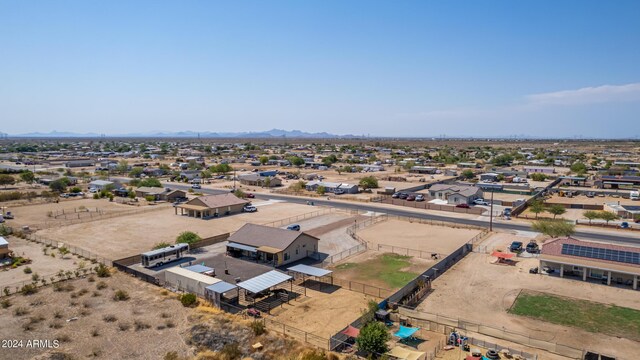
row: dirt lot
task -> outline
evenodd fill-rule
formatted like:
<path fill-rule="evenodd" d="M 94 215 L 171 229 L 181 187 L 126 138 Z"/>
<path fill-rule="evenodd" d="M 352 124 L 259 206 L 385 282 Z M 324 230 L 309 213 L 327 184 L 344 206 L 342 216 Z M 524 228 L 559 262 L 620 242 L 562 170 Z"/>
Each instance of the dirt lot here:
<path fill-rule="evenodd" d="M 291 301 L 290 304 L 284 304 L 283 308 L 272 311 L 274 320 L 285 323 L 285 324 L 317 335 L 326 338 L 328 338 L 344 328 L 348 324 L 355 320 L 361 316 L 361 310 L 367 309 L 367 301 L 376 299 L 360 293 L 334 287 L 322 292 L 314 290 L 307 289 L 307 297 L 302 296 L 299 301 Z"/>
<path fill-rule="evenodd" d="M 356 233 L 365 240 L 375 246 L 379 244 L 388 246 L 383 247 L 383 251 L 391 251 L 390 246 L 400 247 L 428 252 L 443 254 L 448 254 L 463 245 L 480 232 L 479 230 L 462 228 L 455 228 L 416 223 L 400 220 L 389 219 L 359 231 Z"/>
<path fill-rule="evenodd" d="M 14 269 L 11 268 L 0 271 L 0 288 L 7 286 L 16 286 L 23 282 L 30 282 L 33 274 L 37 274 L 47 280 L 61 270 L 65 271 L 77 269 L 83 261 L 71 254 L 66 254 L 63 260 L 58 252 L 41 244 L 30 242 L 26 240 L 11 236 L 6 238 L 10 245 L 10 248 L 16 256 L 26 257 L 32 260 L 31 264 L 22 265 Z M 32 273 L 26 274 L 23 270 L 28 267 L 32 269 Z M 48 254 L 54 253 L 57 256 L 53 257 L 42 252 L 46 248 Z M 92 265 L 85 261 L 84 266 L 88 267 Z"/>
<path fill-rule="evenodd" d="M 107 199 L 96 200 L 92 199 L 65 199 L 57 203 L 47 203 L 36 205 L 23 206 L 6 209 L 15 215 L 15 219 L 10 222 L 19 226 L 28 225 L 34 228 L 39 224 L 49 223 L 47 224 L 63 223 L 69 220 L 77 220 L 79 217 L 84 219 L 102 215 L 108 215 L 117 212 L 134 210 L 139 208 L 107 201 Z"/>
<path fill-rule="evenodd" d="M 618 203 L 618 202 L 622 205 L 639 205 L 640 202 L 622 198 L 623 197 L 619 197 L 603 196 L 605 197 L 596 196 L 592 198 L 589 198 L 583 195 L 576 196 L 571 198 L 567 197 L 561 197 L 557 194 L 555 194 L 550 198 L 545 201 L 549 203 L 572 204 L 602 205 L 606 203 Z"/>
<path fill-rule="evenodd" d="M 54 291 L 52 286 L 48 286 L 31 296 L 16 295 L 9 298 L 12 306 L 0 313 L 0 320 L 3 324 L 0 330 L 0 339 L 24 340 L 23 347 L 16 349 L 2 349 L 3 358 L 26 359 L 44 353 L 47 349 L 30 349 L 25 346 L 28 339 L 61 340 L 60 347 L 49 351 L 63 352 L 82 357 L 134 359 L 141 358 L 160 358 L 169 351 L 176 351 L 182 355 L 186 355 L 189 349 L 181 335 L 184 330 L 191 326 L 187 320 L 189 309 L 185 308 L 176 300 L 174 295 L 160 295 L 160 289 L 120 274 L 116 274 L 110 278 L 90 282 L 86 279 L 80 279 L 67 282 L 73 286 L 74 291 Z M 116 301 L 112 299 L 116 290 L 125 290 L 131 298 L 126 301 Z M 15 315 L 18 308 L 27 308 L 29 313 L 21 316 Z M 97 289 L 98 281 L 104 281 L 108 287 L 100 290 Z M 104 321 L 105 315 L 114 315 L 115 321 Z M 25 331 L 28 323 L 32 330 Z M 81 295 L 82 289 L 86 289 L 86 294 Z M 139 324 L 137 331 L 135 323 Z M 148 324 L 149 328 L 143 329 Z"/>
<path fill-rule="evenodd" d="M 542 275 L 529 274 L 528 269 L 539 265 L 537 258 L 516 258 L 517 263 L 513 266 L 494 264 L 495 259 L 485 253 L 471 253 L 455 266 L 433 282 L 434 292 L 419 306 L 419 310 L 497 327 L 503 326 L 511 331 L 552 342 L 556 342 L 579 348 L 587 347 L 593 350 L 623 358 L 634 358 L 638 344 L 630 340 L 591 333 L 577 329 L 552 324 L 507 313 L 507 309 L 511 306 L 519 292 L 524 289 L 587 300 L 637 309 L 640 309 L 640 298 L 637 291 L 605 286 L 599 284 Z M 495 234 L 484 243 L 496 248 L 505 247 L 510 241 L 521 240 L 526 243 L 529 239 L 507 234 Z"/>
<path fill-rule="evenodd" d="M 119 217 L 56 228 L 47 229 L 37 232 L 39 236 L 66 243 L 91 251 L 107 258 L 114 259 L 129 256 L 136 253 L 147 251 L 159 242 L 166 242 L 173 243 L 178 234 L 186 230 L 194 231 L 204 238 L 236 230 L 244 224 L 248 222 L 260 224 L 275 220 L 303 214 L 310 212 L 310 206 L 286 203 L 273 203 L 267 206 L 260 206 L 258 212 L 236 214 L 224 217 L 205 220 L 185 216 L 175 215 L 173 208 Z"/>

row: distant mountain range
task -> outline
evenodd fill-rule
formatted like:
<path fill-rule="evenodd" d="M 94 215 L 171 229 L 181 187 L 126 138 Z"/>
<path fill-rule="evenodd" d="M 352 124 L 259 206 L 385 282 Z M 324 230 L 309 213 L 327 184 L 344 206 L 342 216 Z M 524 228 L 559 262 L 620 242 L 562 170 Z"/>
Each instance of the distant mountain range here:
<path fill-rule="evenodd" d="M 272 129 L 272 130 L 257 132 L 201 132 L 191 131 L 169 132 L 130 133 L 124 134 L 106 134 L 107 137 L 142 137 L 165 138 L 259 138 L 354 138 L 357 136 L 351 135 L 338 135 L 325 132 L 315 133 L 311 133 L 298 130 L 293 130 L 289 131 L 280 129 Z M 32 138 L 76 138 L 99 137 L 102 135 L 97 133 L 81 133 L 52 131 L 47 133 L 38 132 L 10 135 L 11 137 Z"/>

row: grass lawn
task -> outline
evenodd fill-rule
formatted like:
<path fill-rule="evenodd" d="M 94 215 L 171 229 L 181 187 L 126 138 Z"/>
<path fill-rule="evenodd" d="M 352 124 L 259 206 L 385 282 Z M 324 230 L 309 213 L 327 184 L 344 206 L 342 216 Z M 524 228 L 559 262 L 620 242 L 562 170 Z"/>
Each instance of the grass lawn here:
<path fill-rule="evenodd" d="M 346 263 L 336 266 L 336 271 L 352 271 L 357 279 L 364 282 L 371 280 L 381 280 L 392 289 L 400 288 L 415 278 L 419 274 L 408 271 L 401 271 L 400 269 L 411 267 L 410 257 L 388 253 L 373 259 L 360 263 Z"/>
<path fill-rule="evenodd" d="M 557 324 L 575 327 L 591 332 L 617 336 L 640 341 L 640 311 L 633 309 L 581 300 L 562 297 L 542 293 L 522 292 L 518 297 L 510 310 L 513 314 L 531 317 Z"/>

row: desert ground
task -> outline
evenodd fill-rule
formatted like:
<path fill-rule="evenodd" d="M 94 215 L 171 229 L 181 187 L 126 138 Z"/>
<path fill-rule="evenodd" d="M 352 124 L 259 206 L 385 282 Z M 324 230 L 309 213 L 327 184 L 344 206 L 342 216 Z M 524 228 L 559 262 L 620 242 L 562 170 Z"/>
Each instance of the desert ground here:
<path fill-rule="evenodd" d="M 288 304 L 284 303 L 282 308 L 272 310 L 273 319 L 287 325 L 319 336 L 327 339 L 361 316 L 361 310 L 365 310 L 369 300 L 380 300 L 361 293 L 351 291 L 337 287 L 323 284 L 323 291 L 308 289 L 306 297 L 302 296 L 297 300 L 293 300 Z"/>
<path fill-rule="evenodd" d="M 638 205 L 640 202 L 628 199 L 620 197 L 604 196 L 605 197 L 596 196 L 592 198 L 589 198 L 583 195 L 575 196 L 571 198 L 567 197 L 561 197 L 557 194 L 555 194 L 545 201 L 549 203 L 572 204 L 601 205 L 608 203 L 612 203 L 624 205 Z"/>
<path fill-rule="evenodd" d="M 39 236 L 75 246 L 88 250 L 110 259 L 116 259 L 147 251 L 160 242 L 173 243 L 180 233 L 187 230 L 196 232 L 204 238 L 228 232 L 233 232 L 248 222 L 260 224 L 305 214 L 320 210 L 316 207 L 280 202 L 271 202 L 262 207 L 256 200 L 259 211 L 254 213 L 244 213 L 206 220 L 176 215 L 172 207 L 161 210 L 124 216 L 38 231 Z"/>
<path fill-rule="evenodd" d="M 480 229 L 456 228 L 424 224 L 402 220 L 389 219 L 389 220 L 378 223 L 357 232 L 358 235 L 368 242 L 375 249 L 379 244 L 382 251 L 391 251 L 391 246 L 441 254 L 448 254 L 461 246 L 475 236 L 480 233 Z M 399 249 L 399 253 L 403 253 Z"/>
<path fill-rule="evenodd" d="M 10 249 L 18 256 L 31 259 L 32 263 L 22 265 L 15 268 L 5 268 L 0 271 L 0 288 L 9 287 L 14 288 L 17 286 L 21 287 L 26 283 L 30 283 L 34 274 L 48 281 L 51 277 L 56 275 L 60 270 L 65 271 L 72 271 L 76 270 L 80 267 L 88 267 L 93 265 L 89 262 L 81 259 L 72 254 L 66 254 L 62 259 L 57 249 L 48 248 L 44 245 L 38 243 L 32 242 L 13 236 L 5 237 L 9 243 Z M 26 268 L 30 268 L 32 272 L 28 273 L 23 272 Z M 50 256 L 53 253 L 55 257 Z M 44 251 L 46 248 L 46 256 Z M 12 292 L 16 289 L 11 289 Z"/>
<path fill-rule="evenodd" d="M 188 355 L 189 349 L 181 334 L 192 325 L 188 320 L 189 309 L 183 307 L 172 294 L 162 295 L 159 288 L 130 278 L 123 274 L 117 273 L 109 278 L 101 278 L 93 277 L 63 282 L 66 290 L 54 291 L 53 285 L 42 288 L 35 294 L 30 296 L 14 295 L 8 298 L 11 306 L 0 311 L 0 319 L 4 325 L 0 331 L 2 339 L 23 340 L 26 344 L 19 348 L 2 350 L 3 358 L 20 359 L 28 359 L 47 351 L 72 354 L 84 357 L 132 359 L 137 358 L 160 358 L 170 351 L 175 351 L 182 355 Z M 44 349 L 27 348 L 26 343 L 28 339 L 55 340 L 60 341 L 60 348 Z M 124 301 L 116 301 L 112 298 L 117 290 L 124 290 L 131 299 Z M 23 315 L 17 315 L 23 308 L 29 312 Z M 90 278 L 96 281 L 90 282 Z"/>
<path fill-rule="evenodd" d="M 434 290 L 419 306 L 418 310 L 491 326 L 504 327 L 513 332 L 524 334 L 547 341 L 560 343 L 577 348 L 585 347 L 609 355 L 616 355 L 622 358 L 633 358 L 639 345 L 631 340 L 592 333 L 577 329 L 552 324 L 506 313 L 521 290 L 529 290 L 582 299 L 636 309 L 640 309 L 640 297 L 636 291 L 614 287 L 605 287 L 600 284 L 559 278 L 541 274 L 529 274 L 528 269 L 539 265 L 538 258 L 517 258 L 514 266 L 494 264 L 496 259 L 485 253 L 471 253 L 432 283 Z M 488 238 L 482 245 L 487 244 L 494 248 L 504 248 L 513 240 L 528 242 L 528 238 L 502 233 L 498 233 Z"/>

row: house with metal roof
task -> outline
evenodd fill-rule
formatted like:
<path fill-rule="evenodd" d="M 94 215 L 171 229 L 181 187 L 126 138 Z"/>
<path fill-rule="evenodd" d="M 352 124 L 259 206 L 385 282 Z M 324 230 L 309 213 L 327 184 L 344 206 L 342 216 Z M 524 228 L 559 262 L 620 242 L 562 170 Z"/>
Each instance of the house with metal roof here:
<path fill-rule="evenodd" d="M 275 267 L 291 263 L 302 259 L 318 251 L 318 243 L 319 239 L 306 233 L 297 231 L 271 227 L 254 224 L 246 224 L 229 237 L 227 247 L 227 251 L 229 255 L 248 259 L 269 264 Z"/>
<path fill-rule="evenodd" d="M 429 188 L 429 195 L 433 198 L 442 200 L 446 200 L 448 204 L 456 205 L 459 204 L 471 204 L 475 200 L 483 197 L 483 190 L 480 188 L 475 186 L 471 186 L 448 184 L 435 184 Z"/>
<path fill-rule="evenodd" d="M 186 192 L 182 190 L 172 190 L 168 188 L 156 187 L 140 187 L 135 190 L 136 197 L 142 197 L 153 196 L 156 201 L 174 201 L 182 198 L 186 198 Z"/>
<path fill-rule="evenodd" d="M 178 208 L 180 211 L 180 215 L 184 215 L 203 219 L 207 218 L 218 217 L 224 215 L 228 215 L 242 212 L 244 206 L 250 203 L 248 200 L 241 199 L 230 193 L 226 193 L 224 194 L 208 195 L 198 197 L 175 207 L 175 213 L 178 214 Z"/>
<path fill-rule="evenodd" d="M 262 176 L 259 174 L 244 174 L 238 176 L 239 182 L 244 185 L 256 186 L 267 187 L 276 187 L 282 185 L 282 180 L 277 177 L 273 176 Z"/>
<path fill-rule="evenodd" d="M 558 274 L 561 278 L 572 277 L 586 281 L 590 279 L 609 285 L 615 284 L 623 286 L 628 286 L 635 290 L 638 290 L 638 279 L 640 275 L 640 247 L 616 245 L 612 244 L 580 240 L 568 237 L 552 239 L 543 244 L 540 255 L 540 268 L 549 270 L 550 274 Z"/>
<path fill-rule="evenodd" d="M 0 259 L 4 259 L 4 258 L 8 257 L 11 252 L 9 249 L 9 244 L 7 240 L 3 237 L 0 236 Z"/>

